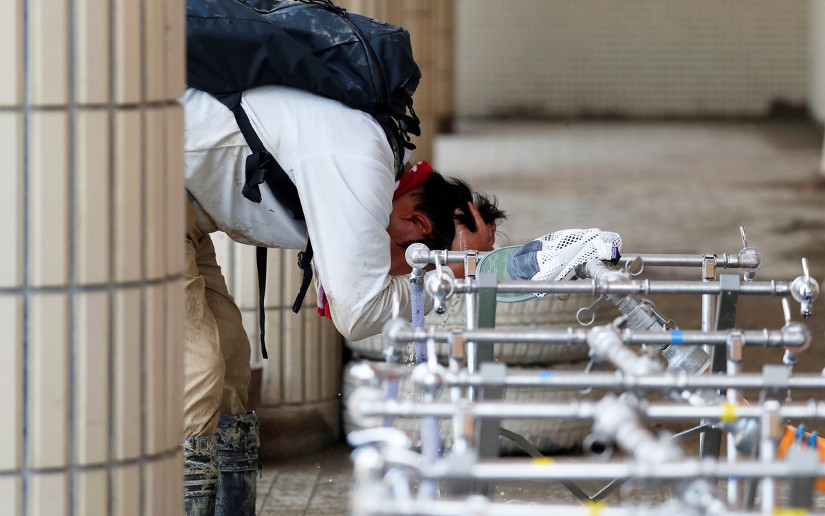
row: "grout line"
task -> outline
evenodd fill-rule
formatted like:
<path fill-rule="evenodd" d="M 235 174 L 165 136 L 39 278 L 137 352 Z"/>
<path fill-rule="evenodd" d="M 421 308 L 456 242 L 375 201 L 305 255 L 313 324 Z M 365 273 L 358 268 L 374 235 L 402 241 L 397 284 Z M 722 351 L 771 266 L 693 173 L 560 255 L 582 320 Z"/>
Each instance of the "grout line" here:
<path fill-rule="evenodd" d="M 75 289 L 76 279 L 76 233 L 77 212 L 76 200 L 77 186 L 76 146 L 78 141 L 76 137 L 77 122 L 75 78 L 76 48 L 75 42 L 76 0 L 69 0 L 67 7 L 68 39 L 68 87 L 69 91 L 68 118 L 68 183 L 69 205 L 68 224 L 69 228 L 68 255 L 68 343 L 67 360 L 69 389 L 68 394 L 68 451 L 69 467 L 74 466 L 78 460 L 75 447 L 77 431 L 76 394 L 77 379 L 76 348 L 76 335 L 77 293 Z M 69 485 L 68 500 L 70 516 L 75 516 L 76 489 L 77 481 L 75 472 L 73 469 L 68 480 Z"/>
<path fill-rule="evenodd" d="M 108 46 L 109 50 L 108 85 L 108 150 L 108 210 L 108 271 L 106 288 L 108 309 L 107 344 L 107 414 L 107 438 L 106 491 L 108 515 L 115 514 L 115 498 L 112 494 L 115 486 L 114 471 L 111 460 L 114 455 L 113 432 L 114 399 L 113 395 L 114 387 L 114 340 L 115 336 L 114 327 L 114 304 L 115 286 L 113 281 L 115 277 L 115 242 L 116 238 L 115 215 L 116 190 L 115 185 L 116 174 L 115 169 L 116 165 L 115 156 L 116 140 L 115 75 L 116 71 L 115 48 L 115 25 L 116 19 L 115 8 L 116 0 L 108 0 Z"/>
<path fill-rule="evenodd" d="M 30 168 L 30 115 L 31 95 L 30 91 L 31 51 L 29 42 L 30 28 L 30 20 L 29 5 L 26 0 L 18 0 L 21 6 L 22 16 L 22 34 L 23 44 L 22 75 L 23 103 L 21 107 L 22 112 L 23 148 L 23 251 L 23 291 L 21 296 L 23 300 L 23 325 L 22 360 L 23 364 L 22 379 L 22 418 L 23 424 L 22 433 L 22 497 L 21 504 L 23 516 L 27 515 L 29 511 L 28 497 L 30 477 L 28 469 L 29 465 L 30 437 L 28 428 L 30 419 L 29 404 L 29 365 L 30 295 L 27 290 L 30 276 L 30 214 L 31 204 L 29 198 Z"/>
<path fill-rule="evenodd" d="M 0 105 L 0 112 L 11 113 L 23 112 L 27 111 L 32 112 L 56 112 L 65 111 L 66 105 L 46 105 L 30 106 L 26 108 L 22 106 L 16 106 Z M 176 100 L 163 99 L 165 100 L 140 102 L 136 103 L 124 103 L 117 106 L 120 111 L 140 110 L 147 107 L 158 108 L 167 107 L 176 104 Z M 110 109 L 110 104 L 100 103 L 92 103 L 72 102 L 76 107 L 86 110 L 95 110 L 106 111 Z"/>
<path fill-rule="evenodd" d="M 104 292 L 114 287 L 118 290 L 123 290 L 149 286 L 157 286 L 177 281 L 183 277 L 183 272 L 148 280 L 141 280 L 118 282 L 111 282 L 103 284 L 99 283 L 84 285 L 79 285 L 69 286 L 65 285 L 53 286 L 40 286 L 21 288 L 0 288 L 0 296 L 7 295 L 18 296 L 26 294 L 57 294 L 64 293 L 66 294 L 74 292 L 83 293 Z"/>
<path fill-rule="evenodd" d="M 140 61 L 139 65 L 140 75 L 140 156 L 139 160 L 140 182 L 140 201 L 139 220 L 141 220 L 140 235 L 141 256 L 140 275 L 142 286 L 139 290 L 140 306 L 138 315 L 139 353 L 138 361 L 139 375 L 138 385 L 139 391 L 139 426 L 140 444 L 138 494 L 139 514 L 146 514 L 146 464 L 144 460 L 147 446 L 146 405 L 146 341 L 147 337 L 146 326 L 146 311 L 147 289 L 152 287 L 146 285 L 148 252 L 147 251 L 147 168 L 148 159 L 147 154 L 147 136 L 150 132 L 147 127 L 151 117 L 147 116 L 146 97 L 146 78 L 148 71 L 146 65 L 147 22 L 146 9 L 147 4 L 146 0 L 141 0 L 139 4 L 139 23 L 140 27 L 139 36 Z"/>
<path fill-rule="evenodd" d="M 35 468 L 0 471 L 0 478 L 15 476 L 22 474 L 38 474 L 59 473 L 80 471 L 83 472 L 104 470 L 110 468 L 125 468 L 139 463 L 140 458 L 134 458 L 115 461 L 108 461 L 104 463 L 89 465 L 84 465 L 76 464 L 65 467 L 41 468 Z M 177 455 L 179 451 L 175 449 L 160 452 L 156 454 L 147 455 L 143 460 L 150 462 L 161 462 Z"/>

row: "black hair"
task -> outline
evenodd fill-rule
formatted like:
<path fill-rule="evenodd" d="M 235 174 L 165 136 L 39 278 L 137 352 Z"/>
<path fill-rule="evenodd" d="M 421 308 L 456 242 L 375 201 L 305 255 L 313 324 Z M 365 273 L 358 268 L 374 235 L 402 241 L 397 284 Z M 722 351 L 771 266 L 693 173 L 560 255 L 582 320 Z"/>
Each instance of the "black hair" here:
<path fill-rule="evenodd" d="M 472 213 L 467 209 L 467 205 L 470 201 L 475 205 L 485 223 L 497 225 L 506 218 L 505 212 L 497 207 L 497 198 L 477 192 L 473 192 L 467 183 L 459 179 L 451 177 L 447 178 L 434 170 L 423 184 L 423 191 L 419 194 L 415 208 L 427 216 L 433 223 L 433 230 L 422 242 L 431 250 L 450 249 L 455 235 L 455 220 L 459 221 L 475 233 L 477 229 Z"/>

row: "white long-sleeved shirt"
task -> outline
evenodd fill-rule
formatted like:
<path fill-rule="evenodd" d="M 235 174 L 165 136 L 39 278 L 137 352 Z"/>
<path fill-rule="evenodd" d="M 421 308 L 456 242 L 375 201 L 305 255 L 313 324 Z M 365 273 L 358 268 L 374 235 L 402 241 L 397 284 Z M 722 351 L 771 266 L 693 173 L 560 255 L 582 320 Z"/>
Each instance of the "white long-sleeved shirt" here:
<path fill-rule="evenodd" d="M 277 159 L 297 188 L 306 221 L 297 221 L 277 202 L 266 184 L 260 184 L 262 203 L 256 204 L 242 196 L 242 187 L 245 181 L 245 160 L 250 151 L 231 112 L 211 95 L 194 89 L 187 90 L 181 99 L 185 114 L 185 153 L 186 187 L 198 216 L 198 226 L 206 232 L 222 230 L 235 241 L 258 246 L 305 249 L 308 234 L 312 242 L 318 279 L 323 284 L 335 325 L 347 339 L 355 340 L 381 332 L 382 323 L 391 316 L 393 296 L 398 295 L 403 313 L 410 312 L 410 290 L 407 278 L 390 276 L 390 240 L 387 232 L 395 183 L 393 155 L 383 130 L 369 114 L 349 108 L 338 102 L 284 86 L 264 86 L 243 93 L 242 105 L 265 148 Z"/>

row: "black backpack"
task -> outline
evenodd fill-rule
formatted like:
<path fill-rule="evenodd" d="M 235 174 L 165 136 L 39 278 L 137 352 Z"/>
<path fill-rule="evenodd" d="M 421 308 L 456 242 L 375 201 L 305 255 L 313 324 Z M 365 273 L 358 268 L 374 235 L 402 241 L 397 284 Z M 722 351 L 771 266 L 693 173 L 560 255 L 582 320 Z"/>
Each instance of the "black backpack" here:
<path fill-rule="evenodd" d="M 267 152 L 240 105 L 241 92 L 257 86 L 275 84 L 287 85 L 340 101 L 347 105 L 370 113 L 383 128 L 395 156 L 396 176 L 402 174 L 404 149 L 414 149 L 408 134 L 420 135 L 419 121 L 412 107 L 412 96 L 421 78 L 420 70 L 413 59 L 409 33 L 401 27 L 349 12 L 327 0 L 187 0 L 187 85 L 214 95 L 233 112 L 240 129 L 252 151 L 246 162 L 246 180 L 243 190 L 244 196 L 254 202 L 261 202 L 259 185 L 266 180 L 278 201 L 298 219 L 304 218 L 296 188 L 273 156 Z M 309 241 L 306 251 L 298 254 L 298 264 L 305 274 L 292 311 L 298 312 L 311 280 L 312 247 Z M 257 248 L 262 353 L 265 359 L 263 317 L 263 300 L 265 281 L 266 248 Z"/>
<path fill-rule="evenodd" d="M 272 84 L 288 85 L 339 101 L 347 105 L 370 113 L 383 128 L 396 157 L 397 174 L 403 171 L 403 148 L 414 149 L 408 134 L 420 135 L 419 122 L 413 110 L 412 96 L 421 78 L 420 70 L 413 58 L 409 35 L 403 28 L 347 11 L 326 0 L 187 0 L 187 84 L 213 95 L 235 113 L 239 110 L 241 92 L 257 86 Z"/>

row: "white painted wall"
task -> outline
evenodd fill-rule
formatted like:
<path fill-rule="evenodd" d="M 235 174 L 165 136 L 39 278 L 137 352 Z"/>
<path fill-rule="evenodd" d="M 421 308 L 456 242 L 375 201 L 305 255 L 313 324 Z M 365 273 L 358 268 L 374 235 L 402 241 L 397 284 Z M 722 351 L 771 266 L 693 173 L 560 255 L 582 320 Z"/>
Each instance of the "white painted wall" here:
<path fill-rule="evenodd" d="M 816 17 L 824 18 L 822 0 L 457 0 L 456 107 L 458 117 L 477 117 L 510 114 L 570 116 L 582 114 L 644 116 L 727 116 L 764 114 L 775 99 L 800 104 L 808 100 L 811 79 L 808 72 L 808 14 L 814 1 Z M 825 91 L 816 99 L 818 112 L 825 112 Z M 825 53 L 825 36 L 818 34 L 816 48 Z"/>

